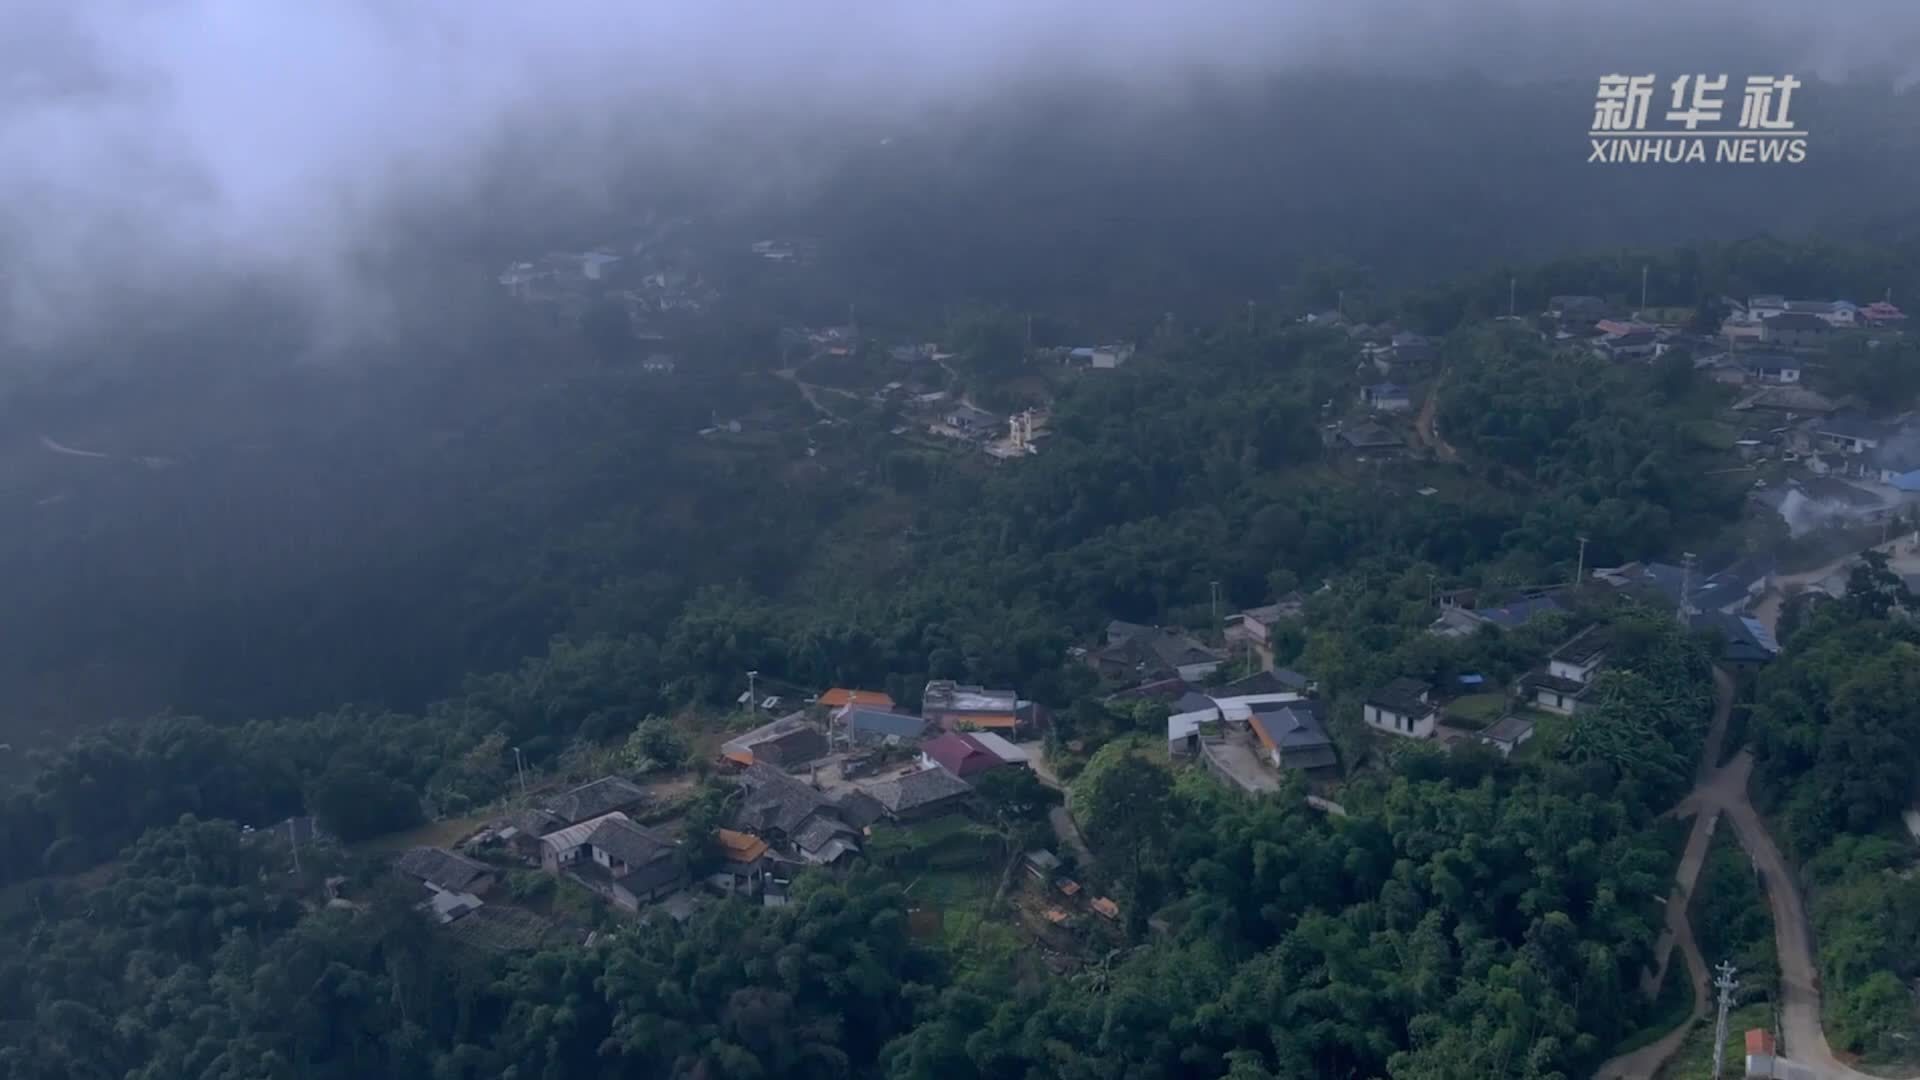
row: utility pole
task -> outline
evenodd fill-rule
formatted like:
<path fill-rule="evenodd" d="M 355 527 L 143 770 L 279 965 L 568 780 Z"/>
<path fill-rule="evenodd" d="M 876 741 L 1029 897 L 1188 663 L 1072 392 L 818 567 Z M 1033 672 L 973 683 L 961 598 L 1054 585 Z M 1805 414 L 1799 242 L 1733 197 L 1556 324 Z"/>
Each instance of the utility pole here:
<path fill-rule="evenodd" d="M 1216 631 L 1220 625 L 1219 607 L 1220 603 L 1220 582 L 1214 581 L 1209 584 L 1212 609 L 1212 619 L 1213 627 Z"/>
<path fill-rule="evenodd" d="M 1589 540 L 1584 534 L 1577 537 L 1579 544 L 1579 554 L 1576 575 L 1574 581 L 1576 588 L 1584 582 L 1584 562 L 1585 554 Z"/>
<path fill-rule="evenodd" d="M 748 692 L 747 711 L 751 715 L 757 704 L 757 695 L 755 690 L 757 675 L 757 670 L 749 670 L 747 674 L 749 685 Z"/>
<path fill-rule="evenodd" d="M 1509 307 L 1508 316 L 1511 320 L 1516 314 L 1516 291 L 1517 277 L 1510 277 L 1509 284 Z"/>
<path fill-rule="evenodd" d="M 297 877 L 300 873 L 298 834 L 300 817 L 289 818 L 289 838 L 292 852 L 293 872 Z"/>
<path fill-rule="evenodd" d="M 1647 305 L 1648 283 L 1648 266 L 1643 263 L 1642 273 L 1640 309 L 1637 314 L 1644 315 Z"/>
<path fill-rule="evenodd" d="M 1727 1037 L 1728 1015 L 1732 1000 L 1732 994 L 1739 984 L 1734 977 L 1735 969 L 1731 963 L 1723 961 L 1717 968 L 1718 976 L 1714 983 L 1719 992 L 1713 1063 L 1713 1080 L 1721 1080 L 1723 1051 Z"/>
<path fill-rule="evenodd" d="M 516 770 L 522 794 L 524 800 L 527 796 L 527 785 L 525 776 L 523 756 L 520 747 L 514 746 L 514 751 L 516 762 Z"/>

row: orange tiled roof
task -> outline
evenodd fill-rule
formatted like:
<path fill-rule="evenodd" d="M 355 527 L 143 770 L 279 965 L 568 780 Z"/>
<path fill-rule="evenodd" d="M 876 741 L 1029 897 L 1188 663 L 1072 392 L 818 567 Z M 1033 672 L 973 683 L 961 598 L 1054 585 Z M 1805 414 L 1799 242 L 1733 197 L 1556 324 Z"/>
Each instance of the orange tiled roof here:
<path fill-rule="evenodd" d="M 968 726 L 985 729 L 1011 729 L 1017 727 L 1017 718 L 1012 714 L 963 714 L 956 717 L 957 721 Z"/>
<path fill-rule="evenodd" d="M 1107 898 L 1102 897 L 1091 900 L 1091 907 L 1097 912 L 1107 918 L 1114 919 L 1118 918 L 1119 910 L 1116 903 Z"/>
<path fill-rule="evenodd" d="M 830 708 L 837 708 L 853 704 L 883 708 L 892 708 L 895 703 L 889 695 L 883 692 L 833 688 L 820 695 L 817 704 Z"/>
<path fill-rule="evenodd" d="M 759 838 L 743 833 L 723 828 L 716 830 L 716 839 L 728 861 L 747 863 L 757 860 L 769 850 L 767 843 Z"/>

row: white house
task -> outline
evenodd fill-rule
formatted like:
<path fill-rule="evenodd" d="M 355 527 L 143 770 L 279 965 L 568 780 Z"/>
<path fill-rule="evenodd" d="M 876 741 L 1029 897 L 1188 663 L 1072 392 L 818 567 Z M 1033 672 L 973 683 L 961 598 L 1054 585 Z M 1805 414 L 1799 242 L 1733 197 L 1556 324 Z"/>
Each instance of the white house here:
<path fill-rule="evenodd" d="M 1592 625 L 1564 643 L 1551 654 L 1545 670 L 1532 673 L 1523 680 L 1522 686 L 1538 707 L 1562 715 L 1572 715 L 1591 686 L 1594 678 L 1604 663 L 1610 642 L 1609 630 Z"/>
<path fill-rule="evenodd" d="M 1401 678 L 1368 695 L 1363 706 L 1363 721 L 1376 730 L 1405 737 L 1428 738 L 1432 736 L 1437 722 L 1438 709 L 1430 700 L 1431 688 L 1416 680 Z"/>

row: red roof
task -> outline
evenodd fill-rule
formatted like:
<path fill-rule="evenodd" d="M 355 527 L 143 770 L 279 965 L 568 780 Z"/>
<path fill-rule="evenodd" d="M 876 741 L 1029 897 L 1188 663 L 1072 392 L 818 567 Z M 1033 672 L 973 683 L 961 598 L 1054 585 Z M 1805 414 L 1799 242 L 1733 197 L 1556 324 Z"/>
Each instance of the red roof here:
<path fill-rule="evenodd" d="M 1001 760 L 976 739 L 963 732 L 949 732 L 923 743 L 920 749 L 932 760 L 964 779 L 1001 764 Z"/>
<path fill-rule="evenodd" d="M 1745 1034 L 1746 1053 L 1750 1056 L 1771 1056 L 1774 1052 L 1774 1041 L 1771 1033 L 1763 1029 L 1756 1028 L 1748 1030 Z"/>

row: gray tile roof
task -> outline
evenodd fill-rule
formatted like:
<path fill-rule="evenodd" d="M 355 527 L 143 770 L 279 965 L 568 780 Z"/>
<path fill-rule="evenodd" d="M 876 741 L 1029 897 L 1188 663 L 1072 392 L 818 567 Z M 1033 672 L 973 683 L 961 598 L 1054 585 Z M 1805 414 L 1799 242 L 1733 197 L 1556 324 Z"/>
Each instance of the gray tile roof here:
<path fill-rule="evenodd" d="M 624 810 L 643 804 L 647 798 L 645 791 L 628 780 L 612 776 L 602 778 L 563 793 L 549 803 L 547 809 L 569 824 L 585 821 L 616 810 Z"/>
<path fill-rule="evenodd" d="M 863 829 L 883 817 L 885 812 L 880 803 L 871 796 L 861 791 L 855 790 L 844 793 L 837 799 L 836 804 L 840 817 L 855 829 Z"/>
<path fill-rule="evenodd" d="M 851 838 L 858 835 L 853 828 L 834 817 L 822 813 L 810 816 L 792 838 L 795 847 L 810 853 L 819 851 L 830 841 L 836 837 Z"/>
<path fill-rule="evenodd" d="M 966 796 L 972 790 L 965 782 L 944 768 L 937 766 L 913 772 L 905 776 L 886 779 L 869 785 L 867 791 L 891 814 L 906 812 L 939 802 Z"/>
<path fill-rule="evenodd" d="M 743 830 L 762 834 L 776 830 L 790 836 L 797 832 L 811 815 L 832 806 L 827 797 L 806 783 L 766 764 L 756 763 L 742 774 L 740 780 L 746 794 L 735 816 L 736 825 Z"/>
<path fill-rule="evenodd" d="M 587 838 L 586 844 L 632 866 L 642 866 L 672 853 L 675 846 L 672 841 L 625 818 L 612 818 L 599 824 Z"/>
<path fill-rule="evenodd" d="M 454 892 L 466 892 L 482 878 L 492 874 L 491 869 L 485 865 L 443 849 L 431 847 L 416 847 L 405 852 L 395 862 L 395 869 L 409 877 Z"/>

